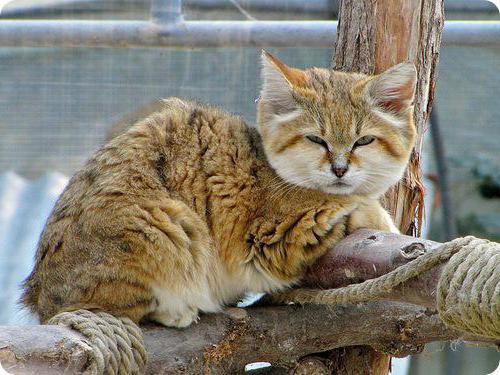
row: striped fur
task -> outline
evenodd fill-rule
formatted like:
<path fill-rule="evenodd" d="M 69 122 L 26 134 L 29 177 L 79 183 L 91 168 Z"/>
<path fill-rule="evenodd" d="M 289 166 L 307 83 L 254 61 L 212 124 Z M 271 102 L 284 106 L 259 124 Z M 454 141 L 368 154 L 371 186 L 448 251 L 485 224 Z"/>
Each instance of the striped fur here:
<path fill-rule="evenodd" d="M 138 321 L 148 318 L 167 326 L 184 327 L 197 320 L 199 312 L 217 312 L 226 304 L 235 302 L 246 293 L 273 292 L 293 285 L 299 281 L 305 269 L 348 233 L 362 226 L 392 231 L 397 230 L 376 199 L 402 174 L 413 144 L 415 131 L 412 123 L 410 90 L 414 81 L 409 66 L 396 67 L 387 74 L 376 77 L 336 72 L 315 68 L 304 71 L 289 67 L 270 55 L 263 55 L 263 89 L 258 108 L 258 132 L 238 118 L 213 108 L 174 98 L 166 100 L 161 108 L 153 106 L 155 112 L 109 141 L 74 175 L 55 206 L 39 241 L 34 269 L 25 282 L 22 302 L 38 314 L 42 323 L 61 311 L 83 308 L 100 309 Z M 355 141 L 366 135 L 375 137 L 372 143 L 353 148 Z M 338 179 L 332 172 L 332 165 L 349 167 L 344 176 Z"/>

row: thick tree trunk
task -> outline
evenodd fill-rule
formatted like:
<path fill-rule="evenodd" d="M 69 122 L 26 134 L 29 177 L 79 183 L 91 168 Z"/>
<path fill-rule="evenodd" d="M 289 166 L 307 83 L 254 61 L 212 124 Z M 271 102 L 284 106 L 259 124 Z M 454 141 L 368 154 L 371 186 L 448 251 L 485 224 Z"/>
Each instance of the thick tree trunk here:
<path fill-rule="evenodd" d="M 289 367 L 299 360 L 292 374 L 371 374 L 387 364 L 377 358 L 370 347 L 399 356 L 417 353 L 428 342 L 460 339 L 495 344 L 493 339 L 469 335 L 446 327 L 435 312 L 435 292 L 440 271 L 438 267 L 380 297 L 381 301 L 350 305 L 326 306 L 311 305 L 301 306 L 273 306 L 227 309 L 225 313 L 202 316 L 200 322 L 185 330 L 169 329 L 152 325 L 142 327 L 149 356 L 147 373 L 152 374 L 232 374 L 241 373 L 245 364 L 257 361 L 267 361 L 282 367 Z M 339 243 L 310 270 L 305 280 L 310 286 L 329 288 L 376 277 L 388 272 L 424 253 L 437 248 L 438 243 L 387 233 L 364 230 L 350 236 Z M 82 336 L 68 328 L 52 326 L 32 326 L 28 327 L 0 327 L 0 364 L 12 374 L 65 374 L 81 373 L 86 367 L 90 354 L 90 347 Z M 341 348 L 326 355 L 317 355 L 300 360 L 305 355 L 324 351 L 336 348 Z"/>
<path fill-rule="evenodd" d="M 340 8 L 337 40 L 332 65 L 335 70 L 362 72 L 368 74 L 377 74 L 398 63 L 405 61 L 413 61 L 417 68 L 418 78 L 415 101 L 415 122 L 418 134 L 412 162 L 404 179 L 388 196 L 386 202 L 402 232 L 408 234 L 418 234 L 421 223 L 420 219 L 423 208 L 421 175 L 418 163 L 422 149 L 424 133 L 433 103 L 441 34 L 444 22 L 443 0 L 343 0 Z"/>
<path fill-rule="evenodd" d="M 396 224 L 403 234 L 419 235 L 423 217 L 423 197 L 424 191 L 420 166 L 420 158 L 426 124 L 432 107 L 442 29 L 444 22 L 443 0 L 343 0 L 340 5 L 337 38 L 332 64 L 333 68 L 337 70 L 362 72 L 368 74 L 377 74 L 398 63 L 409 60 L 414 62 L 417 68 L 418 78 L 415 101 L 415 112 L 414 117 L 418 132 L 417 142 L 405 175 L 401 182 L 387 193 L 384 201 L 386 207 L 392 214 Z M 348 355 L 338 356 L 339 360 L 346 362 L 338 366 L 347 368 L 365 367 L 365 373 L 378 374 L 387 374 L 390 364 L 388 358 L 368 350 L 360 349 L 366 360 L 360 360 L 359 349 L 354 349 L 356 353 L 352 356 Z"/>

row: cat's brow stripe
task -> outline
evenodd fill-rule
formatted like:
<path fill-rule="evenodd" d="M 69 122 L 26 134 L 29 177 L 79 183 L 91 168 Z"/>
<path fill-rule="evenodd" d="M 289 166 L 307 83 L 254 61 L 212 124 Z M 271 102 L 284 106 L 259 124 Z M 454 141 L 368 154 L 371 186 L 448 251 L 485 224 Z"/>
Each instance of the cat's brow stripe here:
<path fill-rule="evenodd" d="M 401 155 L 391 142 L 389 142 L 382 138 L 378 138 L 378 140 L 384 149 L 394 157 L 397 158 L 401 156 Z"/>
<path fill-rule="evenodd" d="M 301 135 L 296 135 L 291 138 L 290 138 L 276 150 L 276 153 L 281 153 L 285 151 L 286 149 L 295 145 L 303 138 Z"/>
<path fill-rule="evenodd" d="M 362 120 L 358 119 L 355 120 L 356 125 L 355 130 L 357 137 L 361 132 L 362 124 L 363 124 Z"/>

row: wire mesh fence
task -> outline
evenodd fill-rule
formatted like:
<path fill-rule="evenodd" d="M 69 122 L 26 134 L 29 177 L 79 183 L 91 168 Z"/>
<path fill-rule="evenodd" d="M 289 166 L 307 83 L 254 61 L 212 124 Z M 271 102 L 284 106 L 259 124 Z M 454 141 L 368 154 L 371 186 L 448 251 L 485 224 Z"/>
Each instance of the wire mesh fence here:
<path fill-rule="evenodd" d="M 174 96 L 182 97 L 217 106 L 241 116 L 249 123 L 255 122 L 255 103 L 260 87 L 259 46 L 203 49 L 151 48 L 118 49 L 111 48 L 8 48 L 0 46 L 0 175 L 10 170 L 28 179 L 34 179 L 54 171 L 70 177 L 85 161 L 118 127 L 155 109 L 159 99 Z M 442 48 L 437 93 L 437 101 L 452 185 L 453 201 L 460 231 L 498 239 L 500 235 L 500 199 L 483 194 L 500 185 L 500 148 L 498 144 L 500 137 L 500 78 L 499 73 L 500 49 L 489 47 L 449 47 Z M 26 1 L 7 3 L 0 18 L 17 17 L 33 19 L 149 20 L 151 2 L 130 0 L 84 1 Z M 257 7 L 251 0 L 236 2 L 209 1 L 191 0 L 185 2 L 182 16 L 187 20 L 330 20 L 336 18 L 335 1 L 311 1 L 317 8 L 298 10 L 305 2 L 290 1 L 282 6 Z M 332 48 L 270 48 L 283 60 L 294 67 L 330 66 Z M 461 358 L 461 374 L 484 371 L 499 357 L 489 351 L 477 365 L 465 353 Z M 421 360 L 413 363 L 412 374 L 446 374 L 442 361 L 432 362 L 430 354 L 424 354 Z M 434 196 L 429 217 L 432 237 L 438 239 L 442 236 L 439 196 Z M 473 17 L 499 20 L 500 16 L 487 7 Z M 436 169 L 431 161 L 426 172 L 431 181 Z M 8 262 L 0 257 L 0 265 L 5 273 Z M 425 158 L 432 160 L 431 148 L 427 146 Z"/>

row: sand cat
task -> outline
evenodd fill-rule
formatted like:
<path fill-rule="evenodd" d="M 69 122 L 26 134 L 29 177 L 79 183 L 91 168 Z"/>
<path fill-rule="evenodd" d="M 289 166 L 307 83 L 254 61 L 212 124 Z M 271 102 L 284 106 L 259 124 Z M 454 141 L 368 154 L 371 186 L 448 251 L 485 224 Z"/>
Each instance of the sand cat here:
<path fill-rule="evenodd" d="M 263 52 L 262 84 L 256 127 L 217 109 L 174 98 L 167 99 L 162 110 L 139 122 L 101 148 L 71 180 L 55 206 L 39 242 L 34 270 L 24 283 L 23 302 L 39 315 L 42 323 L 60 311 L 82 308 L 102 309 L 119 316 L 126 316 L 137 322 L 148 318 L 167 326 L 186 327 L 196 320 L 200 312 L 215 312 L 249 292 L 273 292 L 292 286 L 299 281 L 305 269 L 348 233 L 360 227 L 396 231 L 388 213 L 379 205 L 378 198 L 402 176 L 414 143 L 413 102 L 416 80 L 415 66 L 410 63 L 400 64 L 377 76 L 341 72 L 316 68 L 301 70 L 289 67 L 269 54 Z"/>

